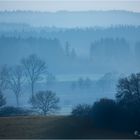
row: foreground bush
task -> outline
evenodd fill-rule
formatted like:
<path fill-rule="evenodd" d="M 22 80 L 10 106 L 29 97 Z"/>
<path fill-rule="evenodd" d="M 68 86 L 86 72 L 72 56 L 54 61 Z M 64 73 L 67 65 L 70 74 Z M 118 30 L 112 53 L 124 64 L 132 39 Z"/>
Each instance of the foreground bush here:
<path fill-rule="evenodd" d="M 98 101 L 97 101 L 92 105 L 94 106 L 84 105 L 77 105 L 72 111 L 72 116 L 74 116 L 84 118 L 83 122 L 84 120 L 86 123 L 88 118 L 92 124 L 93 127 L 104 128 L 117 130 L 122 131 L 129 131 L 133 132 L 136 130 L 140 130 L 140 122 L 139 117 L 140 119 L 140 115 L 139 113 L 135 114 L 134 113 L 131 109 L 127 108 L 125 108 L 117 102 L 113 101 L 115 100 L 107 99 L 102 99 Z"/>
<path fill-rule="evenodd" d="M 98 101 L 95 102 L 91 108 L 86 107 L 80 105 L 76 107 L 78 108 L 73 109 L 72 114 L 72 115 L 77 116 L 88 116 L 88 118 L 93 120 L 95 126 L 103 128 L 108 128 L 126 131 L 130 131 L 134 132 L 136 130 L 140 131 L 140 73 L 136 73 L 138 74 L 131 74 L 130 76 L 123 78 L 122 78 L 118 81 L 116 97 L 116 100 L 108 99 L 102 99 Z"/>
<path fill-rule="evenodd" d="M 102 99 L 98 101 L 94 103 L 94 104 L 91 111 L 92 114 L 92 118 L 95 126 L 96 125 L 98 127 L 105 128 L 109 128 L 121 131 L 134 131 L 136 129 L 134 117 L 132 117 L 132 113 L 131 111 L 127 109 L 122 107 L 120 104 L 115 101 L 111 99 Z"/>
<path fill-rule="evenodd" d="M 31 114 L 33 112 L 31 110 L 27 110 L 22 108 L 10 107 L 11 106 L 7 107 L 4 107 L 0 109 L 0 117 L 4 117 L 13 116 L 26 116 Z"/>
<path fill-rule="evenodd" d="M 83 118 L 88 117 L 89 117 L 91 113 L 90 114 L 91 110 L 91 106 L 86 104 L 79 104 L 81 105 L 77 105 L 77 106 L 73 108 L 72 112 L 72 116 L 77 117 L 85 117 Z"/>
<path fill-rule="evenodd" d="M 95 126 L 102 127 L 111 127 L 115 124 L 114 123 L 116 116 L 117 112 L 118 114 L 117 106 L 114 100 L 108 99 L 102 99 L 99 101 L 95 102 L 93 106 L 92 107 L 91 112 L 94 123 L 95 124 L 97 125 Z"/>

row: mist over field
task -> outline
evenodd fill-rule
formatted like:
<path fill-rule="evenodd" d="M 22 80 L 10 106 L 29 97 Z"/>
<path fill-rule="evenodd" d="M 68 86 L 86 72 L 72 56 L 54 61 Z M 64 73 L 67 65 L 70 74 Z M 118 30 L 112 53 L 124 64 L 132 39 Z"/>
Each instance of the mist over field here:
<path fill-rule="evenodd" d="M 65 11 L 55 12 L 43 12 L 21 11 L 14 11 L 12 12 L 4 11 L 0 13 L 0 65 L 12 66 L 21 63 L 22 59 L 27 57 L 32 54 L 35 54 L 46 63 L 48 73 L 43 75 L 41 80 L 36 83 L 35 90 L 36 92 L 40 90 L 50 90 L 56 93 L 56 94 L 60 99 L 60 105 L 61 109 L 59 113 L 64 114 L 69 114 L 72 108 L 79 103 L 87 103 L 91 104 L 95 101 L 101 98 L 106 97 L 113 99 L 115 98 L 116 88 L 117 82 L 119 78 L 126 76 L 132 73 L 140 72 L 140 62 L 139 64 L 140 56 L 140 13 L 121 11 L 107 11 L 69 12 Z M 26 81 L 19 99 L 21 107 L 29 107 L 28 99 L 31 95 L 29 86 L 27 80 Z M 4 94 L 7 99 L 7 104 L 16 106 L 16 101 L 15 96 L 10 90 L 6 90 Z"/>

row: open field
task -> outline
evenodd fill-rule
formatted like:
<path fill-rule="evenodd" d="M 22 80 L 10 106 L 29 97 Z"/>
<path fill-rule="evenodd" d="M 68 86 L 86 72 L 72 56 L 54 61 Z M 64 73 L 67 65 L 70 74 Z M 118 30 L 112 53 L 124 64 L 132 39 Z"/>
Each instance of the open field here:
<path fill-rule="evenodd" d="M 19 138 L 45 138 L 91 138 L 135 138 L 135 136 L 134 135 L 129 133 L 115 132 L 111 130 L 103 130 L 95 128 L 93 128 L 89 125 L 90 123 L 90 121 L 88 125 L 85 125 L 81 119 L 63 116 L 53 116 L 45 117 L 35 116 L 32 116 L 28 117 L 1 117 L 0 120 L 0 138 Z"/>

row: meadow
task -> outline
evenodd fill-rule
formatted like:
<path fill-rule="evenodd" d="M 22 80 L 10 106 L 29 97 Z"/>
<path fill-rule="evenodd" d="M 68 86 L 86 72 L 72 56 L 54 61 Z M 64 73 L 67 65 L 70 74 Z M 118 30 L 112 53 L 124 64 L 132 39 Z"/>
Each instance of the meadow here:
<path fill-rule="evenodd" d="M 90 122 L 87 120 L 86 122 L 81 119 L 83 118 L 74 118 L 70 116 L 45 116 L 47 117 L 39 116 L 21 116 L 19 117 L 0 117 L 0 139 L 26 139 L 37 138 L 35 139 L 44 138 L 51 138 L 55 139 L 55 138 L 59 139 L 68 138 L 89 138 L 87 139 L 94 138 L 122 138 L 127 139 L 132 138 L 136 138 L 133 133 L 123 132 L 117 132 L 112 130 L 106 129 L 104 129 L 94 128 L 94 124 L 92 127 Z"/>

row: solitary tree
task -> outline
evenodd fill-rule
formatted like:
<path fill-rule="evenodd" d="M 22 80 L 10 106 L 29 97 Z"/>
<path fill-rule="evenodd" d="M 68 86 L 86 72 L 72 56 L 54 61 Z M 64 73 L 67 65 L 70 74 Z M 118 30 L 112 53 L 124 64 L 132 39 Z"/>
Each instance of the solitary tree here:
<path fill-rule="evenodd" d="M 31 86 L 32 97 L 34 95 L 35 85 L 36 82 L 40 80 L 41 80 L 41 76 L 46 72 L 46 63 L 34 54 L 33 54 L 28 57 L 21 60 L 23 61 L 21 61 L 24 67 L 25 71 L 25 73 L 28 79 Z"/>
<path fill-rule="evenodd" d="M 60 108 L 58 106 L 59 99 L 60 98 L 56 97 L 56 94 L 50 91 L 41 91 L 39 92 L 32 97 L 31 96 L 30 103 L 32 104 L 33 108 L 38 109 L 42 111 L 44 115 L 48 115 L 47 114 L 55 111 Z"/>
<path fill-rule="evenodd" d="M 16 97 L 17 106 L 19 106 L 19 96 L 20 96 L 22 92 L 22 88 L 24 81 L 24 76 L 23 67 L 19 65 L 16 66 L 11 68 L 9 68 L 9 78 L 8 79 L 9 83 L 9 87 L 14 93 Z"/>
<path fill-rule="evenodd" d="M 4 93 L 2 92 L 8 88 L 8 69 L 6 65 L 5 65 L 1 67 L 0 70 L 0 93 Z"/>
<path fill-rule="evenodd" d="M 3 95 L 4 89 L 5 91 L 8 87 L 8 69 L 6 65 L 5 65 L 1 67 L 0 70 L 0 107 L 6 104 L 6 100 Z"/>
<path fill-rule="evenodd" d="M 6 99 L 4 98 L 2 93 L 0 91 L 0 107 L 1 107 L 6 104 Z"/>

